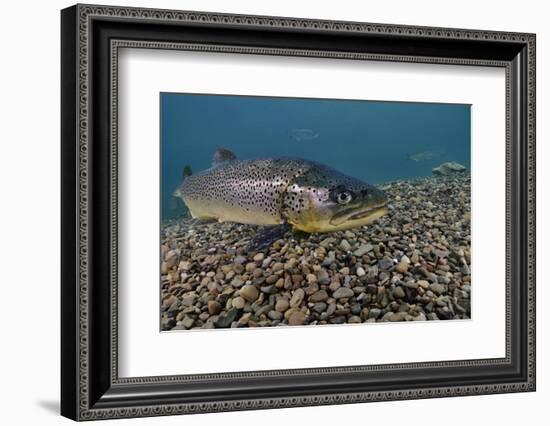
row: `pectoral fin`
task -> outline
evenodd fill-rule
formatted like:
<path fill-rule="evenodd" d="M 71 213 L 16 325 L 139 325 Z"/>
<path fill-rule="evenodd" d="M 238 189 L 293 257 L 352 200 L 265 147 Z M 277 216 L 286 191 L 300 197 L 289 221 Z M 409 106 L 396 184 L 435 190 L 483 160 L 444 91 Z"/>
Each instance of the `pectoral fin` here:
<path fill-rule="evenodd" d="M 248 246 L 248 251 L 255 251 L 269 247 L 273 243 L 281 238 L 293 227 L 286 222 L 280 225 L 272 226 L 265 227 L 259 230 L 253 239 Z"/>

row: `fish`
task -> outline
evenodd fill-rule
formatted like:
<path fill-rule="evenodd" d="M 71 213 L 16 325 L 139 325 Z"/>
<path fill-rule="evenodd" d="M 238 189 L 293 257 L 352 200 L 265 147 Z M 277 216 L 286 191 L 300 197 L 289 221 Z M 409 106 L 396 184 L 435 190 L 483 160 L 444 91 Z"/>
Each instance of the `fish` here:
<path fill-rule="evenodd" d="M 440 158 L 441 154 L 435 152 L 427 151 L 422 151 L 424 152 L 419 152 L 414 154 L 408 155 L 407 159 L 417 162 L 429 161 Z"/>
<path fill-rule="evenodd" d="M 387 212 L 387 196 L 383 191 L 361 180 L 344 174 L 326 165 L 301 158 L 282 157 L 239 160 L 230 150 L 216 150 L 211 168 L 185 178 L 173 194 L 184 201 L 193 218 L 262 226 L 269 228 L 266 232 L 258 235 L 258 239 L 275 240 L 279 233 L 272 228 L 278 226 L 281 232 L 291 229 L 308 233 L 325 233 L 359 227 L 372 223 Z"/>
<path fill-rule="evenodd" d="M 291 134 L 292 138 L 299 142 L 303 140 L 310 140 L 317 139 L 320 135 L 311 129 L 303 128 L 300 129 L 292 129 Z"/>

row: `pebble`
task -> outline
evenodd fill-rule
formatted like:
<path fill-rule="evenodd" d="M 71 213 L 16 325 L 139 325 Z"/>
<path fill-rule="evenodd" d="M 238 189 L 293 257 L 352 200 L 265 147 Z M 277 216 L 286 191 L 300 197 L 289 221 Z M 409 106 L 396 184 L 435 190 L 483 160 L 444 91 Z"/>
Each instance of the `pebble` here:
<path fill-rule="evenodd" d="M 196 321 L 192 318 L 188 316 L 186 316 L 182 321 L 182 326 L 188 329 L 192 328 L 195 322 Z"/>
<path fill-rule="evenodd" d="M 325 290 L 320 290 L 310 296 L 308 300 L 313 303 L 322 302 L 327 300 L 329 296 Z"/>
<path fill-rule="evenodd" d="M 353 252 L 353 255 L 360 257 L 368 253 L 374 249 L 374 246 L 370 244 L 366 243 L 368 244 L 363 244 Z"/>
<path fill-rule="evenodd" d="M 241 289 L 239 293 L 241 297 L 250 302 L 254 302 L 258 297 L 259 296 L 259 292 L 257 288 L 255 286 L 251 285 L 246 285 L 241 288 Z"/>
<path fill-rule="evenodd" d="M 424 289 L 428 289 L 430 284 L 429 283 L 428 281 L 424 280 L 418 280 L 417 282 L 419 286 L 423 288 Z"/>
<path fill-rule="evenodd" d="M 405 296 L 405 292 L 402 287 L 396 287 L 392 290 L 392 294 L 394 298 L 399 299 L 403 299 Z"/>
<path fill-rule="evenodd" d="M 222 306 L 219 302 L 214 300 L 210 300 L 207 305 L 208 307 L 208 311 L 210 315 L 215 315 L 221 312 L 222 308 Z"/>
<path fill-rule="evenodd" d="M 300 311 L 294 311 L 290 316 L 288 319 L 288 324 L 291 325 L 303 325 L 306 320 L 307 316 L 303 313 Z"/>
<path fill-rule="evenodd" d="M 343 239 L 342 239 L 340 243 L 340 248 L 346 252 L 351 250 L 351 246 L 347 240 Z"/>
<path fill-rule="evenodd" d="M 187 293 L 189 294 L 185 294 L 182 298 L 182 305 L 185 306 L 190 306 L 194 304 L 197 298 L 196 294 L 192 293 Z"/>
<path fill-rule="evenodd" d="M 312 308 L 315 312 L 320 313 L 324 312 L 327 308 L 327 304 L 323 302 L 318 302 L 317 304 L 316 302 Z"/>
<path fill-rule="evenodd" d="M 237 309 L 243 309 L 246 303 L 245 299 L 242 297 L 239 296 L 232 299 L 232 306 Z M 242 290 L 241 291 L 242 293 Z"/>
<path fill-rule="evenodd" d="M 307 274 L 306 277 L 307 282 L 311 284 L 317 282 L 317 278 L 316 275 L 309 273 L 311 274 Z"/>
<path fill-rule="evenodd" d="M 275 305 L 275 310 L 281 312 L 285 312 L 290 306 L 289 302 L 287 299 L 281 298 L 282 299 L 278 299 Z"/>
<path fill-rule="evenodd" d="M 395 267 L 396 270 L 401 273 L 406 273 L 408 270 L 408 262 L 404 262 L 402 259 Z"/>
<path fill-rule="evenodd" d="M 272 271 L 275 272 L 282 271 L 284 268 L 284 264 L 280 262 L 275 262 L 272 267 Z"/>
<path fill-rule="evenodd" d="M 440 295 L 446 293 L 447 291 L 447 289 L 445 285 L 436 283 L 433 283 L 429 285 L 429 289 L 436 294 Z"/>
<path fill-rule="evenodd" d="M 305 293 L 303 289 L 299 288 L 300 289 L 295 290 L 290 301 L 290 307 L 294 308 L 295 307 L 299 306 L 302 302 L 305 296 Z"/>
<path fill-rule="evenodd" d="M 349 267 L 345 267 L 341 269 L 340 270 L 339 272 L 343 275 L 349 275 L 350 271 L 350 268 Z"/>
<path fill-rule="evenodd" d="M 369 314 L 369 318 L 375 319 L 379 317 L 381 313 L 381 310 L 377 308 L 372 308 L 374 309 L 370 309 Z"/>
<path fill-rule="evenodd" d="M 393 262 L 391 259 L 383 258 L 378 261 L 378 266 L 380 270 L 388 270 L 393 266 Z"/>
<path fill-rule="evenodd" d="M 283 317 L 283 313 L 275 310 L 270 310 L 268 313 L 268 317 L 272 319 L 273 320 L 281 320 Z"/>
<path fill-rule="evenodd" d="M 331 279 L 328 273 L 325 269 L 320 269 L 317 273 L 317 278 L 318 282 L 322 285 L 326 285 L 330 283 L 331 281 Z"/>
<path fill-rule="evenodd" d="M 336 239 L 332 237 L 329 237 L 324 239 L 318 244 L 323 247 L 325 248 L 329 246 L 335 242 L 336 242 Z"/>
<path fill-rule="evenodd" d="M 353 296 L 354 296 L 354 291 L 346 287 L 340 287 L 334 292 L 332 296 L 336 299 L 349 298 Z"/>
<path fill-rule="evenodd" d="M 224 314 L 220 315 L 214 325 L 218 328 L 226 328 L 230 327 L 233 322 L 237 318 L 238 314 L 238 310 L 233 308 Z"/>
<path fill-rule="evenodd" d="M 469 175 L 456 177 L 428 178 L 390 183 L 384 186 L 395 208 L 371 225 L 327 234 L 306 234 L 291 238 L 285 237 L 266 249 L 248 254 L 246 247 L 257 231 L 257 227 L 233 223 L 203 224 L 184 220 L 163 225 L 160 264 L 162 301 L 161 329 L 214 328 L 315 324 L 338 324 L 362 322 L 465 319 L 470 317 L 470 218 Z"/>
<path fill-rule="evenodd" d="M 231 282 L 231 286 L 237 288 L 241 287 L 244 283 L 244 281 L 239 277 L 235 277 Z"/>

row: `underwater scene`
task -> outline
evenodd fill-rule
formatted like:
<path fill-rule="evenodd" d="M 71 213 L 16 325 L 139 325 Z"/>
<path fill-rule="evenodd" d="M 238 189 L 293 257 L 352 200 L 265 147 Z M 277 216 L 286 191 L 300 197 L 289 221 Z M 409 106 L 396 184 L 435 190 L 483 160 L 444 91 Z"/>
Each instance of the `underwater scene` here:
<path fill-rule="evenodd" d="M 469 319 L 471 286 L 470 179 L 471 123 L 470 105 L 328 99 L 160 93 L 161 200 L 160 259 L 160 330 L 178 330 Z"/>

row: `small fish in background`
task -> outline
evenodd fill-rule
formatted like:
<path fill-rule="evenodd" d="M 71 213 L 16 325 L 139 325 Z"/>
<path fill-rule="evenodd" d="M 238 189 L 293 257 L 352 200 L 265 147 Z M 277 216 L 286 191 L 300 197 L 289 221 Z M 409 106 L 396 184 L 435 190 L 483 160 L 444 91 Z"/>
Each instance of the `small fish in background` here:
<path fill-rule="evenodd" d="M 214 155 L 212 167 L 191 176 L 186 176 L 174 196 L 182 198 L 194 218 L 233 222 L 267 227 L 258 233 L 248 249 L 257 249 L 270 244 L 292 228 L 307 233 L 330 232 L 358 227 L 371 223 L 387 212 L 387 198 L 384 192 L 372 185 L 344 174 L 326 165 L 298 158 L 268 158 L 248 160 L 238 160 L 232 152 L 227 150 L 218 150 Z"/>
<path fill-rule="evenodd" d="M 439 159 L 443 156 L 439 153 L 430 151 L 423 151 L 418 153 L 410 154 L 406 157 L 411 161 L 418 162 L 424 162 L 436 160 L 437 159 Z"/>
<path fill-rule="evenodd" d="M 303 141 L 307 141 L 317 139 L 320 135 L 311 129 L 303 128 L 300 129 L 292 129 L 291 133 L 291 137 L 296 141 L 298 142 Z"/>

